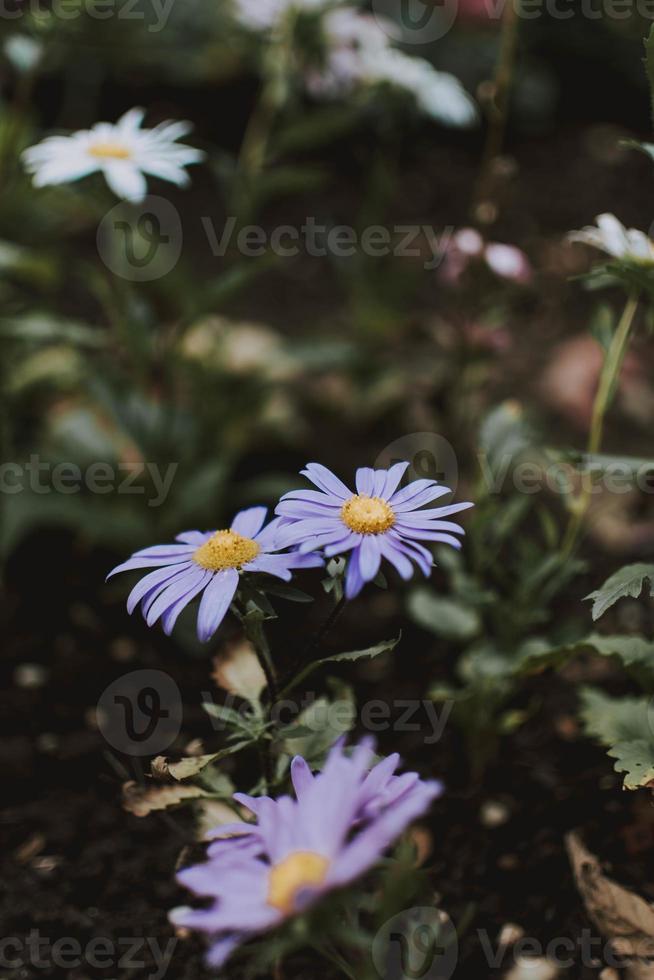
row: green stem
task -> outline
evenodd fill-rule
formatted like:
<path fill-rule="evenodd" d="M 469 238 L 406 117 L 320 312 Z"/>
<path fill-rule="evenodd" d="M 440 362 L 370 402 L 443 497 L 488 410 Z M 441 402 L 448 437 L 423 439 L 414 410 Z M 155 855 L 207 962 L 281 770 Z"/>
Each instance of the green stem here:
<path fill-rule="evenodd" d="M 274 704 L 278 696 L 278 685 L 276 671 L 261 618 L 244 615 L 243 620 L 246 636 L 253 646 L 260 664 L 266 677 L 270 704 Z"/>
<path fill-rule="evenodd" d="M 488 105 L 488 126 L 485 146 L 474 201 L 473 211 L 475 219 L 484 223 L 490 223 L 493 219 L 490 213 L 485 216 L 483 206 L 491 203 L 494 189 L 496 162 L 502 153 L 508 120 L 510 98 L 516 61 L 520 16 L 520 0 L 509 0 L 505 8 L 503 20 L 500 51 L 495 76 L 492 82 Z"/>
<path fill-rule="evenodd" d="M 278 697 L 278 685 L 276 671 L 261 617 L 249 615 L 243 610 L 241 615 L 246 637 L 251 642 L 266 678 L 268 690 L 268 700 L 266 712 L 266 721 L 270 716 L 270 712 Z M 265 792 L 267 793 L 274 782 L 275 770 L 270 741 L 264 736 L 258 744 L 265 784 Z"/>
<path fill-rule="evenodd" d="M 311 672 L 313 660 L 316 652 L 339 618 L 347 603 L 347 600 L 343 594 L 323 623 L 305 647 L 300 655 L 289 670 L 282 684 L 281 696 L 285 696 L 295 687 Z M 298 669 L 300 673 L 294 676 Z"/>
<path fill-rule="evenodd" d="M 250 117 L 239 153 L 236 204 L 237 214 L 245 219 L 252 206 L 254 185 L 264 168 L 273 127 L 278 113 L 286 99 L 287 81 L 293 54 L 293 39 L 295 23 L 295 16 L 292 12 L 278 27 L 272 39 L 264 60 L 264 77 L 258 101 Z"/>
<path fill-rule="evenodd" d="M 598 388 L 594 401 L 589 436 L 586 453 L 590 458 L 601 450 L 606 415 L 611 403 L 628 347 L 639 299 L 637 295 L 633 295 L 628 298 L 621 318 L 605 358 Z M 564 557 L 568 557 L 574 549 L 585 517 L 591 502 L 592 490 L 587 480 L 578 499 L 577 499 L 565 533 L 561 549 Z"/>

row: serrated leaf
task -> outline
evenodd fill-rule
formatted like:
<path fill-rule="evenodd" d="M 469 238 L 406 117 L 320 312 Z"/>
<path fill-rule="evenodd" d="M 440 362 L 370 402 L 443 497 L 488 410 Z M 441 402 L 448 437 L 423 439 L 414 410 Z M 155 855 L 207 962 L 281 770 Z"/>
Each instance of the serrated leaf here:
<path fill-rule="evenodd" d="M 396 638 L 383 641 L 371 647 L 360 650 L 336 654 L 325 657 L 306 665 L 285 689 L 284 694 L 295 688 L 316 670 L 321 667 L 331 663 L 355 662 L 362 659 L 371 659 L 393 650 L 401 640 L 401 634 Z"/>
<path fill-rule="evenodd" d="M 202 702 L 202 709 L 213 718 L 217 719 L 227 727 L 231 728 L 242 729 L 247 722 L 239 712 L 225 705 L 215 704 L 211 702 Z"/>
<path fill-rule="evenodd" d="M 357 714 L 356 706 L 353 695 L 349 688 L 341 685 L 340 692 L 343 696 L 334 700 L 323 697 L 311 703 L 299 716 L 295 726 L 288 726 L 282 749 L 290 755 L 298 754 L 311 763 L 321 763 L 325 754 L 340 736 L 349 732 L 354 726 Z M 293 727 L 304 734 L 293 734 Z"/>
<path fill-rule="evenodd" d="M 604 583 L 602 587 L 585 597 L 586 600 L 593 600 L 592 616 L 593 620 L 597 620 L 616 602 L 621 598 L 629 596 L 635 598 L 639 597 L 642 591 L 646 579 L 650 582 L 650 596 L 654 596 L 654 564 L 637 563 L 624 567 L 615 573 Z"/>
<path fill-rule="evenodd" d="M 481 627 L 481 622 L 477 612 L 460 601 L 438 595 L 425 588 L 418 588 L 410 594 L 408 601 L 408 612 L 415 623 L 438 636 L 459 641 L 469 641 L 479 634 Z"/>
<path fill-rule="evenodd" d="M 551 667 L 557 667 L 565 663 L 572 657 L 586 650 L 590 650 L 602 656 L 616 656 L 627 666 L 638 665 L 654 670 L 654 643 L 639 636 L 609 635 L 592 634 L 571 644 L 551 646 L 545 641 L 534 639 L 525 643 L 519 652 L 520 670 L 527 672 L 538 671 Z"/>
<path fill-rule="evenodd" d="M 643 739 L 619 743 L 609 750 L 608 755 L 616 760 L 614 768 L 618 773 L 624 773 L 624 788 L 631 790 L 642 788 L 651 788 L 654 784 L 654 737 L 650 741 Z"/>
<path fill-rule="evenodd" d="M 206 791 L 196 786 L 177 785 L 140 787 L 136 782 L 132 781 L 123 785 L 123 808 L 137 817 L 144 817 L 155 811 L 164 810 L 190 800 L 209 796 Z"/>
<path fill-rule="evenodd" d="M 594 736 L 607 747 L 609 757 L 616 759 L 615 770 L 624 774 L 624 788 L 633 790 L 649 785 L 654 779 L 654 716 L 650 699 L 633 697 L 612 698 L 597 690 L 585 689 L 582 693 L 582 716 L 587 734 Z"/>
<path fill-rule="evenodd" d="M 620 743 L 638 740 L 647 740 L 654 735 L 654 730 L 651 726 L 653 719 L 649 699 L 642 697 L 629 696 L 618 698 L 613 698 L 594 688 L 584 688 L 581 693 L 581 714 L 585 727 L 586 733 L 598 739 L 601 743 L 610 748 Z"/>
<path fill-rule="evenodd" d="M 198 756 L 186 757 L 173 763 L 164 757 L 157 757 L 152 763 L 152 770 L 158 775 L 169 775 L 174 779 L 180 781 L 196 775 L 212 762 L 216 760 L 216 753 Z"/>

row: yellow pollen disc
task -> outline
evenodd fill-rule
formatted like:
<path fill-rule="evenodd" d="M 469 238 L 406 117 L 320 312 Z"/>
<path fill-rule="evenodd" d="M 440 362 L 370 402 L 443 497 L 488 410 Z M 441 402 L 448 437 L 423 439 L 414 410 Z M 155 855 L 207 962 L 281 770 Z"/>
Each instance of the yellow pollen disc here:
<path fill-rule="evenodd" d="M 328 859 L 314 852 L 309 851 L 305 852 L 299 851 L 291 854 L 282 861 L 272 867 L 269 876 L 269 883 L 267 899 L 267 903 L 287 916 L 295 912 L 295 900 L 299 893 L 305 889 L 319 886 L 324 882 L 330 863 Z"/>
<path fill-rule="evenodd" d="M 343 506 L 341 510 L 341 520 L 354 532 L 365 534 L 380 534 L 390 529 L 396 521 L 394 512 L 388 503 L 381 498 L 362 495 L 353 495 Z"/>
<path fill-rule="evenodd" d="M 104 143 L 101 142 L 90 145 L 87 152 L 93 157 L 123 160 L 131 158 L 131 151 L 119 144 L 108 142 Z"/>
<path fill-rule="evenodd" d="M 204 569 L 216 571 L 232 568 L 238 568 L 251 561 L 259 554 L 260 548 L 256 542 L 231 530 L 219 530 L 193 553 L 193 560 Z"/>

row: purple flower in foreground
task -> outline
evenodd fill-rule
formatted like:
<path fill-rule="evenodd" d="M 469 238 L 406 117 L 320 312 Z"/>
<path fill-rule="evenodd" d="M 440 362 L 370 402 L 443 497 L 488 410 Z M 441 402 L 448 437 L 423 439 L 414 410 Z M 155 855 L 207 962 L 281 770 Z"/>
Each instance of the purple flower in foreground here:
<path fill-rule="evenodd" d="M 302 472 L 319 490 L 295 490 L 283 496 L 275 512 L 287 521 L 279 539 L 287 546 L 298 545 L 300 552 L 323 550 L 328 558 L 352 551 L 346 574 L 345 593 L 348 600 L 356 597 L 366 583 L 372 581 L 378 573 L 382 558 L 386 558 L 406 581 L 413 576 L 413 560 L 428 577 L 433 565 L 432 554 L 420 541 L 438 542 L 461 548 L 460 542 L 454 535 L 464 533 L 462 526 L 443 519 L 474 505 L 468 502 L 421 510 L 423 506 L 452 491 L 433 480 L 417 480 L 397 490 L 410 463 L 397 463 L 388 470 L 357 469 L 355 494 L 325 466 L 311 462 Z"/>
<path fill-rule="evenodd" d="M 201 642 L 207 642 L 216 631 L 227 612 L 238 587 L 240 574 L 244 572 L 263 572 L 288 581 L 292 578 L 291 569 L 322 566 L 322 559 L 316 554 L 278 553 L 284 546 L 279 544 L 278 536 L 282 522 L 278 518 L 263 528 L 267 513 L 266 507 L 254 507 L 237 514 L 230 528 L 213 532 L 188 531 L 177 536 L 176 543 L 146 548 L 133 554 L 130 559 L 113 569 L 108 578 L 120 572 L 143 568 L 155 568 L 134 587 L 128 598 L 127 607 L 130 615 L 139 603 L 147 623 L 150 627 L 161 617 L 164 631 L 170 635 L 181 612 L 194 598 L 202 593 L 196 631 Z"/>
<path fill-rule="evenodd" d="M 214 899 L 210 906 L 199 909 L 181 907 L 170 913 L 172 923 L 209 933 L 211 944 L 207 961 L 214 967 L 221 967 L 236 947 L 255 935 L 280 925 L 285 919 L 302 912 L 325 893 L 350 883 L 374 866 L 387 848 L 413 820 L 422 815 L 442 790 L 441 783 L 422 781 L 416 773 L 394 776 L 400 758 L 395 754 L 369 770 L 373 745 L 366 739 L 347 757 L 340 742 L 333 747 L 322 772 L 314 776 L 305 760 L 297 756 L 292 762 L 291 772 L 296 798 L 254 798 L 239 793 L 233 798 L 253 812 L 259 821 L 255 824 L 235 823 L 216 828 L 210 836 L 216 838 L 208 849 L 208 862 L 184 869 L 177 875 L 178 881 L 198 896 Z"/>

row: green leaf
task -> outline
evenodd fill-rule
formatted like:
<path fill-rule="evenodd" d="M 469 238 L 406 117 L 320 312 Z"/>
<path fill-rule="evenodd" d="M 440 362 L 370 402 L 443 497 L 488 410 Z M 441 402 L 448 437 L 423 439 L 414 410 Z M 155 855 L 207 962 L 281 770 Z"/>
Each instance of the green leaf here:
<path fill-rule="evenodd" d="M 325 755 L 338 738 L 352 730 L 356 721 L 357 713 L 356 704 L 350 688 L 342 686 L 338 696 L 332 700 L 326 697 L 319 698 L 310 704 L 298 717 L 295 725 L 289 725 L 284 730 L 285 737 L 282 743 L 282 749 L 290 755 L 300 755 L 311 763 L 322 764 Z"/>
<path fill-rule="evenodd" d="M 216 704 L 209 702 L 203 702 L 202 707 L 207 714 L 223 723 L 227 727 L 242 730 L 247 724 L 247 720 L 237 711 L 224 705 Z"/>
<path fill-rule="evenodd" d="M 565 663 L 572 657 L 586 650 L 590 650 L 602 656 L 617 656 L 625 666 L 639 665 L 654 671 L 654 643 L 640 636 L 635 636 L 589 634 L 591 635 L 569 644 L 551 646 L 546 641 L 535 638 L 525 643 L 519 652 L 520 670 L 526 672 L 536 672 L 551 667 L 558 667 Z"/>
<path fill-rule="evenodd" d="M 216 761 L 217 757 L 216 753 L 192 757 L 186 757 L 176 762 L 172 762 L 164 758 L 155 759 L 153 763 L 153 768 L 159 773 L 163 775 L 169 775 L 179 781 L 189 778 L 196 775 L 212 762 Z"/>
<path fill-rule="evenodd" d="M 649 785 L 654 779 L 654 716 L 650 699 L 634 697 L 612 698 L 597 690 L 587 688 L 582 693 L 582 704 L 581 715 L 585 725 L 586 733 L 596 738 L 607 747 L 609 756 L 616 759 L 615 770 L 624 774 L 624 788 L 633 790 Z"/>
<path fill-rule="evenodd" d="M 654 739 L 648 740 L 636 740 L 620 743 L 611 748 L 608 755 L 616 760 L 614 769 L 620 773 L 624 773 L 624 788 L 631 790 L 647 787 L 651 789 L 654 782 Z"/>
<path fill-rule="evenodd" d="M 486 459 L 491 473 L 495 475 L 500 467 L 508 461 L 512 460 L 528 447 L 533 440 L 528 426 L 525 421 L 522 407 L 518 402 L 509 400 L 494 408 L 486 417 L 481 427 L 479 437 L 479 446 Z"/>
<path fill-rule="evenodd" d="M 262 586 L 263 590 L 268 594 L 296 603 L 310 603 L 314 601 L 314 597 L 297 588 L 288 585 L 282 582 L 270 582 L 267 578 Z"/>
<path fill-rule="evenodd" d="M 391 651 L 397 646 L 401 638 L 401 634 L 396 638 L 383 641 L 371 647 L 362 650 L 352 651 L 327 656 L 305 666 L 286 688 L 282 694 L 286 694 L 296 687 L 318 668 L 331 663 L 354 662 L 363 659 L 370 659 Z"/>
<path fill-rule="evenodd" d="M 624 567 L 610 577 L 601 588 L 585 597 L 589 600 L 593 600 L 592 618 L 597 621 L 618 599 L 629 596 L 636 598 L 640 595 L 646 578 L 650 583 L 650 596 L 654 596 L 654 565 L 639 563 Z"/>
<path fill-rule="evenodd" d="M 629 696 L 618 698 L 613 698 L 594 688 L 584 688 L 581 693 L 581 715 L 587 734 L 597 739 L 609 749 L 620 743 L 642 740 L 654 740 L 654 719 L 648 698 Z"/>
<path fill-rule="evenodd" d="M 418 588 L 410 594 L 408 601 L 408 612 L 415 623 L 438 636 L 457 641 L 469 641 L 479 634 L 481 627 L 480 617 L 476 611 L 462 602 L 435 594 L 426 588 Z"/>
<path fill-rule="evenodd" d="M 107 346 L 107 336 L 102 330 L 77 321 L 57 317 L 49 313 L 35 311 L 31 313 L 0 320 L 0 337 L 31 342 L 66 342 L 76 346 L 95 348 Z"/>

